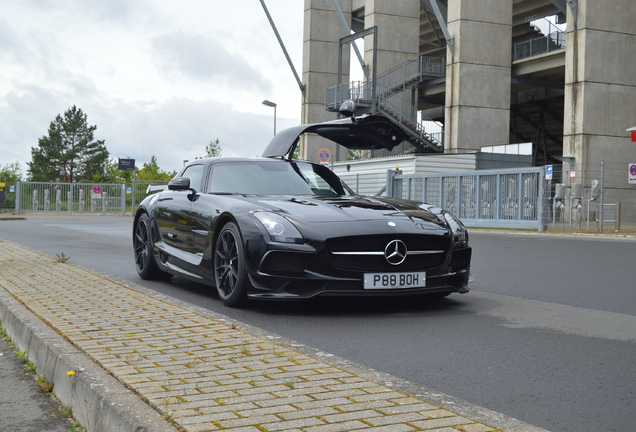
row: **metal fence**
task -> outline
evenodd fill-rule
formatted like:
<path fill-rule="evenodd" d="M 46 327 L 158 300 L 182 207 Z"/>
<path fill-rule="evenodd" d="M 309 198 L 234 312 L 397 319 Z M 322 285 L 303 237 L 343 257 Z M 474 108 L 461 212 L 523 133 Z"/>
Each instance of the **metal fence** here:
<path fill-rule="evenodd" d="M 45 182 L 18 182 L 15 186 L 15 192 L 7 194 L 7 201 L 18 214 L 26 212 L 85 213 L 116 214 L 124 215 L 135 210 L 138 204 L 148 195 L 147 190 L 148 185 L 158 185 L 167 184 L 167 181 L 140 181 L 134 180 L 132 185 L 120 184 L 57 183 Z"/>
<path fill-rule="evenodd" d="M 552 165 L 551 174 L 543 167 L 510 170 L 478 171 L 458 174 L 404 175 L 397 171 L 389 171 L 387 190 L 389 196 L 418 200 L 439 206 L 457 215 L 467 226 L 484 227 L 536 229 L 540 231 L 548 229 L 582 231 L 630 231 L 636 229 L 636 183 L 628 183 L 628 175 L 631 164 L 601 162 L 597 164 Z"/>
<path fill-rule="evenodd" d="M 125 214 L 126 208 L 126 186 L 122 184 L 102 184 L 98 185 L 79 183 L 22 182 L 18 182 L 16 186 L 15 207 L 17 215 L 23 212 L 52 212 L 121 214 Z"/>
<path fill-rule="evenodd" d="M 542 232 L 547 228 L 545 214 L 547 202 L 544 192 L 545 181 L 543 168 L 487 171 L 476 171 L 465 173 L 422 175 L 404 175 L 399 171 L 390 171 L 389 180 L 387 187 L 388 194 L 393 197 L 416 200 L 436 205 L 458 216 L 467 226 L 484 227 L 537 229 Z"/>
<path fill-rule="evenodd" d="M 512 56 L 514 61 L 542 54 L 558 50 L 566 49 L 566 34 L 562 31 L 556 31 L 550 34 L 536 38 L 531 39 L 527 41 L 513 44 L 513 49 Z"/>
<path fill-rule="evenodd" d="M 130 204 L 131 211 L 134 212 L 139 204 L 145 197 L 149 195 L 147 191 L 149 185 L 167 185 L 169 181 L 155 181 L 133 180 L 131 191 Z M 156 191 L 152 193 L 156 193 Z"/>
<path fill-rule="evenodd" d="M 636 229 L 636 183 L 629 183 L 629 171 L 631 166 L 636 164 L 636 159 L 634 163 L 602 162 L 595 164 L 573 164 L 554 165 L 550 193 L 550 222 L 552 227 L 556 229 L 569 229 L 581 231 L 607 231 L 632 230 Z"/>

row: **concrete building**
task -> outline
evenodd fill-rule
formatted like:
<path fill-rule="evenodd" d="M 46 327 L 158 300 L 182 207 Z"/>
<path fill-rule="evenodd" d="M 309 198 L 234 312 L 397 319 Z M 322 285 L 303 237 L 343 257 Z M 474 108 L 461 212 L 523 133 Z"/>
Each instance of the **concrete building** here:
<path fill-rule="evenodd" d="M 636 145 L 626 130 L 636 124 L 636 2 L 632 0 L 397 0 L 305 0 L 303 71 L 302 78 L 306 88 L 302 109 L 302 122 L 311 123 L 337 118 L 336 109 L 347 98 L 357 100 L 362 112 L 381 112 L 408 129 L 412 139 L 399 153 L 476 153 L 484 147 L 521 143 L 532 143 L 531 165 L 564 164 L 562 183 L 571 182 L 566 173 L 575 172 L 576 181 L 587 187 L 598 174 L 599 163 L 626 165 L 614 174 L 606 173 L 605 184 L 625 191 L 620 200 L 635 200 L 636 185 L 627 183 L 627 163 L 636 163 Z M 346 160 L 348 155 L 336 146 L 318 138 L 310 138 L 303 143 L 302 157 L 317 161 L 318 150 L 327 148 L 338 161 Z M 350 64 L 357 64 L 357 55 L 342 38 L 352 39 L 364 34 L 363 62 L 365 74 L 358 82 L 350 82 Z"/>

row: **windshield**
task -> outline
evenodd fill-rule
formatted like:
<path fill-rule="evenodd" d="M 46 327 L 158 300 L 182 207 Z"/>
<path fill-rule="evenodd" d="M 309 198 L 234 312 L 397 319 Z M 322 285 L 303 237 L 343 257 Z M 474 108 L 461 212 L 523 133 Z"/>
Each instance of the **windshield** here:
<path fill-rule="evenodd" d="M 329 196 L 352 195 L 351 190 L 347 188 L 337 176 L 327 168 L 322 166 L 305 162 L 292 162 L 277 160 L 270 160 L 260 161 L 250 160 L 246 161 L 218 162 L 212 165 L 207 189 L 208 193 L 226 194 L 233 193 L 251 195 L 310 195 Z"/>

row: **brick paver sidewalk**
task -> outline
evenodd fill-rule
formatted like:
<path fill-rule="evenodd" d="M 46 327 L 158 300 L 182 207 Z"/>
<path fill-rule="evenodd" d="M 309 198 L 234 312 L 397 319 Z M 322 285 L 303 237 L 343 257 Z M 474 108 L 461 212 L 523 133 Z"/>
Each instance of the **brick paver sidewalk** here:
<path fill-rule="evenodd" d="M 83 269 L 64 263 L 9 242 L 0 241 L 0 285 L 55 330 L 182 430 L 190 432 L 222 430 L 253 432 L 282 431 L 324 432 L 358 430 L 397 432 L 423 430 L 442 432 L 478 432 L 498 430 L 336 367 L 266 338 L 253 335 L 218 320 L 214 320 L 129 288 Z"/>

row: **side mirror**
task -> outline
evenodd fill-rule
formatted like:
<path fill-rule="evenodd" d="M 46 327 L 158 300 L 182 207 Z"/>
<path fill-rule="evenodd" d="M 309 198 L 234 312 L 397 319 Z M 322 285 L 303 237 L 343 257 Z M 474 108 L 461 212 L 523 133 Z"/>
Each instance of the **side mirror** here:
<path fill-rule="evenodd" d="M 186 177 L 179 177 L 171 180 L 168 184 L 168 189 L 177 191 L 182 190 L 190 190 L 190 179 Z"/>

